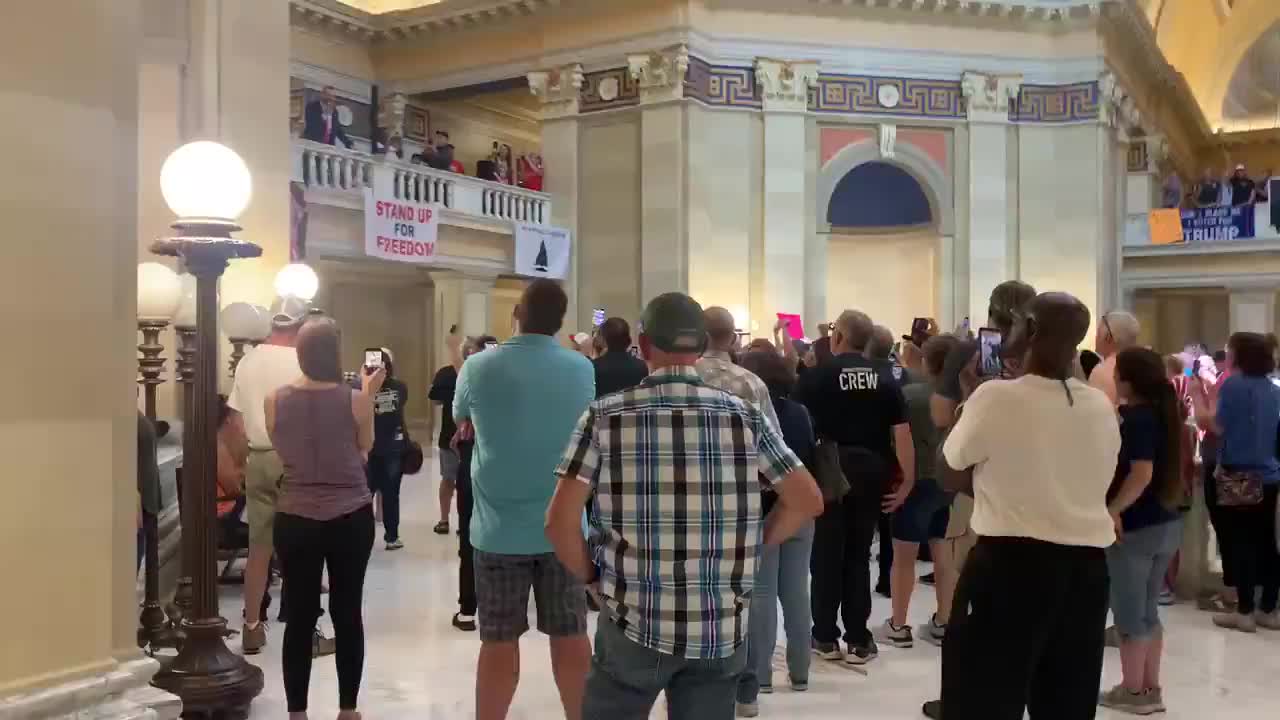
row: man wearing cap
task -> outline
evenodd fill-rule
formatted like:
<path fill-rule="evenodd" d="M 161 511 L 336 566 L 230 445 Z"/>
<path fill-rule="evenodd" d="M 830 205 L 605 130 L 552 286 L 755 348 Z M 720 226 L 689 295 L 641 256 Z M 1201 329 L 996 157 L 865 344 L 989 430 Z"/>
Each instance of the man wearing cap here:
<path fill-rule="evenodd" d="M 640 349 L 652 372 L 638 387 L 595 400 L 582 416 L 556 473 L 560 478 L 546 518 L 546 532 L 560 560 L 578 578 L 596 587 L 603 602 L 582 716 L 587 720 L 648 717 L 657 695 L 665 690 L 670 717 L 720 720 L 733 717 L 737 676 L 746 667 L 745 618 L 761 543 L 780 544 L 822 510 L 822 498 L 814 480 L 757 407 L 704 381 L 695 365 L 709 335 L 701 306 L 685 294 L 669 293 L 651 300 L 644 313 Z M 589 548 L 579 528 L 582 505 L 593 492 L 601 543 Z M 780 497 L 772 512 L 761 519 L 760 488 L 764 482 Z"/>
<path fill-rule="evenodd" d="M 704 311 L 704 322 L 707 337 L 706 348 L 701 358 L 697 360 L 696 369 L 703 382 L 712 387 L 731 393 L 756 406 L 774 426 L 778 427 L 778 419 L 766 385 L 759 377 L 734 363 L 731 353 L 737 341 L 734 317 L 728 310 L 722 307 L 712 306 Z"/>
<path fill-rule="evenodd" d="M 265 399 L 269 394 L 301 377 L 295 346 L 298 331 L 307 318 L 311 307 L 306 301 L 293 297 L 277 298 L 272 307 L 272 331 L 264 343 L 248 351 L 237 367 L 228 405 L 232 412 L 229 420 L 233 434 L 244 438 L 248 445 L 245 479 L 246 507 L 250 534 L 248 557 L 244 574 L 244 629 L 241 638 L 244 654 L 257 654 L 267 643 L 266 623 L 262 621 L 273 547 L 273 523 L 283 470 L 282 462 L 273 447 L 266 428 Z"/>

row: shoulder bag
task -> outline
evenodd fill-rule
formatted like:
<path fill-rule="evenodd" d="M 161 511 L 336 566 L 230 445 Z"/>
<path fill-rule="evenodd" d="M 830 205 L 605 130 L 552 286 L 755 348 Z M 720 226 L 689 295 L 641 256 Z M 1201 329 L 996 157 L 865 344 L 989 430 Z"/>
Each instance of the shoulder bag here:
<path fill-rule="evenodd" d="M 851 487 L 841 465 L 839 445 L 831 440 L 819 438 L 815 448 L 813 473 L 826 503 L 837 502 L 850 492 Z"/>
<path fill-rule="evenodd" d="M 1260 505 L 1264 497 L 1264 493 L 1261 473 L 1256 470 L 1229 470 L 1220 463 L 1215 470 L 1214 477 L 1217 504 L 1222 507 L 1248 507 Z M 1252 426 L 1256 421 L 1256 402 L 1251 392 L 1250 401 L 1250 418 L 1248 423 Z M 1220 445 L 1225 447 L 1225 437 L 1220 437 Z"/>

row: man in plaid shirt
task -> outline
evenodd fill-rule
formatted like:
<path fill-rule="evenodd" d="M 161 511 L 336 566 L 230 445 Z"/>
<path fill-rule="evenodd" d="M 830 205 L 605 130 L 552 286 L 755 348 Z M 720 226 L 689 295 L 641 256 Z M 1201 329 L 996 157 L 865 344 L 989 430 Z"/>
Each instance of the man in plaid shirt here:
<path fill-rule="evenodd" d="M 702 308 L 687 295 L 671 293 L 655 298 L 644 311 L 640 348 L 652 372 L 640 386 L 604 397 L 592 403 L 582 417 L 557 471 L 559 482 L 547 514 L 547 534 L 561 562 L 574 574 L 598 588 L 602 606 L 583 710 L 583 719 L 627 720 L 647 718 L 659 692 L 666 690 L 671 717 L 720 720 L 734 717 L 736 677 L 745 668 L 745 611 L 753 587 L 756 558 L 762 543 L 778 544 L 822 511 L 822 497 L 812 476 L 785 445 L 777 428 L 756 407 L 731 394 L 704 384 L 694 366 L 707 340 Z M 594 489 L 593 513 L 603 539 L 589 550 L 580 529 L 582 506 Z M 778 492 L 779 500 L 772 513 L 761 519 L 760 483 Z"/>

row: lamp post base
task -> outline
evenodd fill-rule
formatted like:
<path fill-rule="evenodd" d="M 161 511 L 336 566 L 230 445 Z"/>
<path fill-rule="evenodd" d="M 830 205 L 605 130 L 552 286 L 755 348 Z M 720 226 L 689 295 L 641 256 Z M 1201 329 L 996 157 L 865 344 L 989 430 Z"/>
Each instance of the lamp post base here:
<path fill-rule="evenodd" d="M 250 703 L 264 689 L 264 676 L 261 670 L 227 648 L 223 640 L 227 623 L 224 618 L 215 618 L 183 622 L 185 641 L 178 655 L 152 679 L 152 685 L 182 698 L 185 718 L 204 718 L 208 720 L 233 720 L 247 717 Z"/>

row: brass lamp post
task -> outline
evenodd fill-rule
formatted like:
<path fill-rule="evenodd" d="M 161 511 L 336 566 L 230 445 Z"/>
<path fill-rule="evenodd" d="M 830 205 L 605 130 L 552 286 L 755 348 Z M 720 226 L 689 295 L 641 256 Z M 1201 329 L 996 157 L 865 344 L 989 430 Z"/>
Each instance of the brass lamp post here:
<path fill-rule="evenodd" d="M 231 259 L 260 257 L 260 246 L 231 237 L 239 228 L 234 221 L 248 204 L 252 181 L 243 160 L 233 151 L 215 142 L 199 141 L 182 146 L 169 156 L 161 170 L 162 195 L 179 219 L 172 225 L 176 236 L 157 241 L 151 248 L 155 254 L 180 257 L 196 283 L 196 311 L 193 385 L 191 391 L 190 422 L 184 437 L 184 487 L 182 510 L 184 569 L 191 579 L 192 611 L 181 620 L 185 639 L 177 656 L 153 678 L 153 685 L 179 696 L 188 715 L 241 717 L 264 686 L 262 671 L 225 647 L 224 637 L 227 621 L 219 615 L 216 573 L 216 424 L 219 353 L 217 282 Z"/>
<path fill-rule="evenodd" d="M 158 337 L 176 311 L 181 297 L 181 286 L 177 275 L 168 267 L 159 263 L 149 262 L 138 265 L 137 303 L 138 326 L 144 340 L 138 346 L 141 356 L 139 360 L 139 384 L 143 386 L 145 416 L 154 423 L 156 419 L 157 387 L 161 384 L 165 360 L 160 354 L 164 349 Z M 153 651 L 166 632 L 166 615 L 159 601 L 159 585 L 158 518 L 156 514 L 144 508 L 141 516 L 142 522 L 145 565 L 144 576 L 144 598 L 139 618 L 138 645 Z"/>

